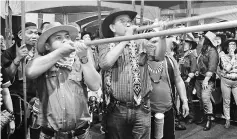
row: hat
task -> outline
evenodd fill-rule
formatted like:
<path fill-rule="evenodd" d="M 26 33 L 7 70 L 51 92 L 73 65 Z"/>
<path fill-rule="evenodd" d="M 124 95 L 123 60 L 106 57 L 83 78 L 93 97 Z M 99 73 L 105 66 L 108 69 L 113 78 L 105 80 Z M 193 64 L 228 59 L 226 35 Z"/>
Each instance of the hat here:
<path fill-rule="evenodd" d="M 234 38 L 230 38 L 226 40 L 222 45 L 224 46 L 228 46 L 229 42 L 235 42 L 237 45 L 237 40 Z"/>
<path fill-rule="evenodd" d="M 41 35 L 38 40 L 37 49 L 38 53 L 42 53 L 41 54 L 45 52 L 45 46 L 44 46 L 48 38 L 53 34 L 60 31 L 68 31 L 71 38 L 77 36 L 78 32 L 76 28 L 70 25 L 62 25 L 61 23 L 57 22 L 53 22 L 51 23 L 44 28 Z"/>
<path fill-rule="evenodd" d="M 213 32 L 209 31 L 204 35 L 207 39 L 211 40 L 210 41 L 213 45 L 214 46 L 216 47 L 217 46 L 217 42 L 215 40 L 216 36 Z"/>
<path fill-rule="evenodd" d="M 114 12 L 113 12 L 105 18 L 101 26 L 103 36 L 106 38 L 110 38 L 114 36 L 114 35 L 110 28 L 109 27 L 110 23 L 111 25 L 112 23 L 116 17 L 120 16 L 121 15 L 128 15 L 132 20 L 136 17 L 137 13 L 138 12 L 130 11 L 116 11 Z"/>

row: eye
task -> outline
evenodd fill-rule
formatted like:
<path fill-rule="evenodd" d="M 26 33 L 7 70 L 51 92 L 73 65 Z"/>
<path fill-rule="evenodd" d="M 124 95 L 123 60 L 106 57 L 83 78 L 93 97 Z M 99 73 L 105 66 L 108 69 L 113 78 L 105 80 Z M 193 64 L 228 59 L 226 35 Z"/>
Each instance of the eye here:
<path fill-rule="evenodd" d="M 63 39 L 62 38 L 61 36 L 58 36 L 54 39 L 59 40 Z"/>
<path fill-rule="evenodd" d="M 70 35 L 66 35 L 65 37 L 66 39 L 70 39 Z"/>

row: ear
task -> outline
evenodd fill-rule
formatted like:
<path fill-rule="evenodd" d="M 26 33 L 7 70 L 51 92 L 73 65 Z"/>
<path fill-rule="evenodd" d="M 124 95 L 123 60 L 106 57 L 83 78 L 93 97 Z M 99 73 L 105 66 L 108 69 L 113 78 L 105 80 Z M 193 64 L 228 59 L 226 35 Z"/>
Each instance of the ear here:
<path fill-rule="evenodd" d="M 18 32 L 18 36 L 22 41 L 22 31 L 20 31 Z"/>
<path fill-rule="evenodd" d="M 51 49 L 51 48 L 49 44 L 50 43 L 45 43 L 45 46 L 44 46 L 47 52 L 48 51 Z"/>
<path fill-rule="evenodd" d="M 109 27 L 113 33 L 114 31 L 115 33 L 115 29 L 113 24 L 110 24 Z"/>

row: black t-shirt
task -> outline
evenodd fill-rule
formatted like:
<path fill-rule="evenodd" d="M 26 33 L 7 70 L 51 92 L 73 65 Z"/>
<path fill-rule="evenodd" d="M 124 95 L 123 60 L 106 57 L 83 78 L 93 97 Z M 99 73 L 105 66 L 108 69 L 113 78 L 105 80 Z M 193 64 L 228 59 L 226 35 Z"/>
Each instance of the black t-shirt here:
<path fill-rule="evenodd" d="M 11 84 L 10 80 L 4 68 L 1 69 L 1 70 L 3 81 L 2 79 L 2 83 L 1 87 L 4 88 L 8 88 Z"/>
<path fill-rule="evenodd" d="M 4 51 L 1 57 L 1 61 L 2 61 L 3 68 L 8 68 L 16 57 L 16 49 L 17 45 L 15 43 L 13 46 Z M 10 92 L 12 93 L 16 93 L 23 97 L 23 80 L 19 80 L 18 73 L 18 71 L 17 71 L 14 78 L 10 78 L 12 84 L 9 88 Z M 33 80 L 27 79 L 27 83 L 26 81 L 27 87 L 27 98 L 29 99 L 36 96 L 36 92 L 35 85 L 36 85 L 35 80 Z"/>

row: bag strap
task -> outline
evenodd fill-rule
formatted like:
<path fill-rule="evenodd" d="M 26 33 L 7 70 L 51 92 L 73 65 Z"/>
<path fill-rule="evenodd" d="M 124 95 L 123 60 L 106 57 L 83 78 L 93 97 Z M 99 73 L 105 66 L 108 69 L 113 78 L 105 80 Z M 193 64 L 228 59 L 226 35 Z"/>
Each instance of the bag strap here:
<path fill-rule="evenodd" d="M 172 60 L 171 62 L 170 58 L 166 57 L 167 65 L 168 72 L 169 76 L 169 79 L 172 93 L 171 91 L 171 93 L 172 101 L 174 110 L 176 111 L 176 115 L 178 111 L 175 103 L 175 98 L 176 94 L 175 87 L 175 77 L 172 62 L 171 64 Z"/>

